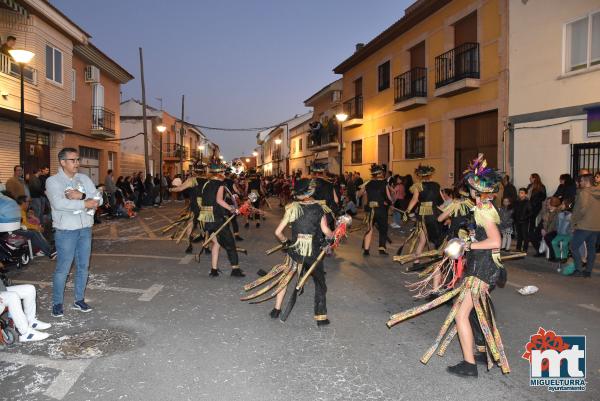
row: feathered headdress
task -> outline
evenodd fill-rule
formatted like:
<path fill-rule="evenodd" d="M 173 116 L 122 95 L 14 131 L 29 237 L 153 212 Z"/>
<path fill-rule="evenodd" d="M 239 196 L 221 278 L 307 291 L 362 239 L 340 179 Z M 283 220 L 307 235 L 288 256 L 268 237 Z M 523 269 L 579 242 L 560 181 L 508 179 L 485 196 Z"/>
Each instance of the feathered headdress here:
<path fill-rule="evenodd" d="M 383 171 L 383 166 L 373 163 L 370 168 L 370 171 L 371 175 L 375 176 L 376 175 L 383 174 L 384 170 Z"/>
<path fill-rule="evenodd" d="M 316 183 L 314 180 L 307 178 L 303 178 L 296 180 L 293 190 L 293 195 L 296 199 L 301 200 L 305 199 L 312 196 L 316 189 Z"/>
<path fill-rule="evenodd" d="M 489 167 L 482 153 L 480 153 L 477 158 L 472 161 L 464 172 L 464 180 L 468 185 L 471 188 L 480 193 L 493 193 L 498 191 L 498 186 L 501 178 L 497 171 Z"/>
<path fill-rule="evenodd" d="M 436 170 L 433 166 L 419 164 L 419 165 L 415 170 L 415 174 L 420 177 L 425 177 L 430 176 L 434 174 Z"/>

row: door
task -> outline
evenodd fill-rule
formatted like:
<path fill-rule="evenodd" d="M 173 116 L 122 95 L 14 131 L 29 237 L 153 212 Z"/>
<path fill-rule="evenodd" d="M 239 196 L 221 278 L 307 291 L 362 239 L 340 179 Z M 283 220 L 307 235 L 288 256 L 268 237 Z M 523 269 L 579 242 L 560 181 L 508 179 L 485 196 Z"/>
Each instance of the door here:
<path fill-rule="evenodd" d="M 386 171 L 390 169 L 389 166 L 389 155 L 390 151 L 389 140 L 390 135 L 388 134 L 378 135 L 378 164 L 386 166 Z"/>
<path fill-rule="evenodd" d="M 25 151 L 25 174 L 30 173 L 35 169 L 39 170 L 39 169 L 50 166 L 50 157 L 49 134 L 36 132 L 26 132 Z"/>
<path fill-rule="evenodd" d="M 476 11 L 458 21 L 454 25 L 454 42 L 455 48 L 465 43 L 473 43 L 477 42 L 477 11 Z"/>
<path fill-rule="evenodd" d="M 418 67 L 425 68 L 425 41 L 418 44 L 410 49 L 410 58 L 411 70 Z"/>
<path fill-rule="evenodd" d="M 479 153 L 484 153 L 490 167 L 498 169 L 498 117 L 497 110 L 493 111 L 461 118 L 455 120 L 455 149 L 454 180 L 457 181 L 461 177 L 463 172 L 471 161 L 476 158 Z"/>

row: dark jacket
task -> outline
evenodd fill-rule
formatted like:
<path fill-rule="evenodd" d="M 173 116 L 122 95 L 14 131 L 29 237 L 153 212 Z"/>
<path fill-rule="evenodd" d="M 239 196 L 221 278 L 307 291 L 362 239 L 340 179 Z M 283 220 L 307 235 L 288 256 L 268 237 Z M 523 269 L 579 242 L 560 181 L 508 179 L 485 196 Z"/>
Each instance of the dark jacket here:
<path fill-rule="evenodd" d="M 576 185 L 574 183 L 569 185 L 567 184 L 560 184 L 557 189 L 554 195 L 552 195 L 561 199 L 561 200 L 566 199 L 575 199 L 577 191 Z"/>
<path fill-rule="evenodd" d="M 527 199 L 523 200 L 517 199 L 514 204 L 514 209 L 513 218 L 516 223 L 524 222 L 529 220 L 532 215 L 531 202 Z"/>

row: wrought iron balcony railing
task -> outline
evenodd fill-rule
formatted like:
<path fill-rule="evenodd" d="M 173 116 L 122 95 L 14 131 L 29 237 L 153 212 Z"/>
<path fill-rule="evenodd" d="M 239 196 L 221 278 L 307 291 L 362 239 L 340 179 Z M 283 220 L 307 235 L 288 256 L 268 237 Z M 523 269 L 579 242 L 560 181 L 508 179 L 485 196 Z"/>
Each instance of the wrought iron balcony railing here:
<path fill-rule="evenodd" d="M 0 73 L 12 76 L 20 79 L 20 67 L 17 63 L 13 61 L 11 57 L 5 54 L 0 54 Z M 24 66 L 24 81 L 29 83 L 33 85 L 37 85 L 37 70 L 29 66 Z"/>
<path fill-rule="evenodd" d="M 92 131 L 103 131 L 110 134 L 115 135 L 115 113 L 103 107 L 91 107 L 92 115 Z"/>
<path fill-rule="evenodd" d="M 345 102 L 344 103 L 344 111 L 348 116 L 349 120 L 357 118 L 363 118 L 363 98 L 361 94 Z"/>
<path fill-rule="evenodd" d="M 399 103 L 412 98 L 419 97 L 427 97 L 427 69 L 422 67 L 416 67 L 394 78 L 395 84 L 395 103 Z"/>
<path fill-rule="evenodd" d="M 436 57 L 435 60 L 436 88 L 438 88 L 466 78 L 480 78 L 480 68 L 479 43 L 465 43 L 457 47 Z"/>

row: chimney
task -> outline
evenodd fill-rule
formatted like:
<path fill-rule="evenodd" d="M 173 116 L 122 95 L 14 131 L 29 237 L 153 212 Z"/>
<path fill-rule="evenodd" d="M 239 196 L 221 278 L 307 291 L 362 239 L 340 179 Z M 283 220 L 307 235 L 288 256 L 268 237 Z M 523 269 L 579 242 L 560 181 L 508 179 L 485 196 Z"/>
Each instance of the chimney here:
<path fill-rule="evenodd" d="M 364 48 L 365 44 L 363 43 L 357 43 L 355 47 L 355 52 L 357 52 L 363 48 Z"/>

